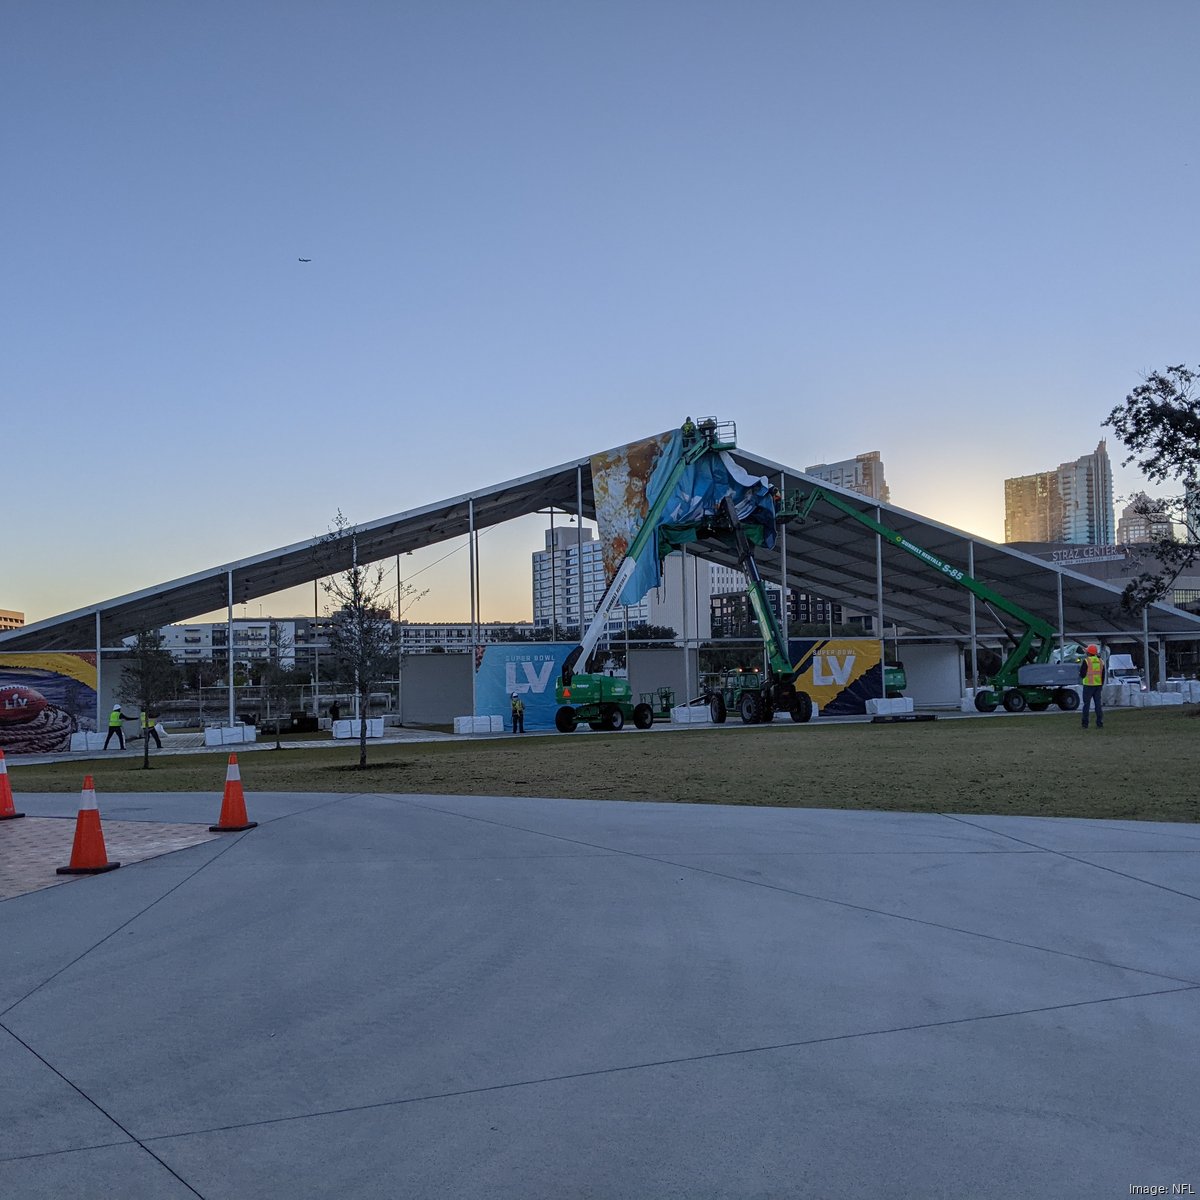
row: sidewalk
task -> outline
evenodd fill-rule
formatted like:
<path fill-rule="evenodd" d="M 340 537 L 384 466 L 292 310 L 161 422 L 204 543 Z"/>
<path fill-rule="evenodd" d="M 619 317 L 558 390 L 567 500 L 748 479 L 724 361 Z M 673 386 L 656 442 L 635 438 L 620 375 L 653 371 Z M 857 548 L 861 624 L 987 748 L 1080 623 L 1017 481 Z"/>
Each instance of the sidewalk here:
<path fill-rule="evenodd" d="M 275 794 L 247 797 L 256 828 L 0 903 L 0 1195 L 29 1199 L 298 1200 L 486 1197 L 490 1200 L 741 1200 L 865 1195 L 933 1200 L 1126 1197 L 1134 1184 L 1200 1184 L 1193 1098 L 1200 1087 L 1195 1041 L 1200 1019 L 1200 836 L 1195 825 L 415 795 Z M 209 823 L 214 795 L 109 796 L 106 823 Z M 72 815 L 75 797 L 22 795 L 29 822 Z"/>

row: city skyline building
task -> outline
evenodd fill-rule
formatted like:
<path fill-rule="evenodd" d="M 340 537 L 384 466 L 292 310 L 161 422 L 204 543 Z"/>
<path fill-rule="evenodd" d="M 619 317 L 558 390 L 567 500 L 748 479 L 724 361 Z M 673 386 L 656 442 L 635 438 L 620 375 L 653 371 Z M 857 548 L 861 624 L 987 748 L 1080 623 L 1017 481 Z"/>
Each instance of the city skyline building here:
<path fill-rule="evenodd" d="M 1071 462 L 1062 463 L 1054 470 L 1005 479 L 1005 543 L 1034 542 L 1102 545 L 1113 544 L 1115 535 L 1112 473 L 1105 440 L 1101 439 L 1095 451 Z"/>
<path fill-rule="evenodd" d="M 890 502 L 890 490 L 885 480 L 884 467 L 879 450 L 858 454 L 853 458 L 832 463 L 818 463 L 805 468 L 804 473 L 850 491 L 854 491 L 886 503 Z"/>
<path fill-rule="evenodd" d="M 545 548 L 532 554 L 533 636 L 549 635 L 555 615 L 559 629 L 579 629 L 582 637 L 604 596 L 607 584 L 603 558 L 603 544 L 591 528 L 570 526 L 545 530 Z M 615 607 L 605 624 L 605 637 L 618 642 L 626 629 L 645 624 L 673 628 L 679 638 L 711 636 L 710 602 L 712 589 L 707 563 L 695 556 L 673 553 L 663 562 L 663 581 L 635 605 Z M 582 611 L 580 604 L 580 581 L 582 577 Z"/>
<path fill-rule="evenodd" d="M 1139 492 L 1123 510 L 1117 523 L 1116 542 L 1121 545 L 1141 544 L 1173 538 L 1173 523 L 1169 514 L 1165 509 L 1151 507 L 1152 503 L 1145 492 Z"/>
<path fill-rule="evenodd" d="M 25 624 L 25 616 L 23 612 L 0 609 L 0 632 L 23 628 Z"/>

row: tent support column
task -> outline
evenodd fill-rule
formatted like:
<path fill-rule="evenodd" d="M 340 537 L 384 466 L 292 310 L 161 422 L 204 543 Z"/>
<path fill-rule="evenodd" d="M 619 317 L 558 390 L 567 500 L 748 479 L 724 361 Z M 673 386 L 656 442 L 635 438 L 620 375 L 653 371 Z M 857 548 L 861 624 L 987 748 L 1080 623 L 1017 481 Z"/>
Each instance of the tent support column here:
<path fill-rule="evenodd" d="M 473 717 L 477 715 L 475 653 L 475 646 L 478 639 L 476 597 L 476 551 L 474 502 L 472 497 L 468 502 L 469 529 L 468 533 L 470 610 L 472 634 L 470 652 L 471 687 L 472 703 L 471 712 Z"/>
<path fill-rule="evenodd" d="M 102 652 L 101 629 L 101 615 L 98 608 L 95 614 L 95 641 L 96 663 L 96 727 L 97 733 L 103 729 L 102 691 Z"/>
<path fill-rule="evenodd" d="M 233 644 L 234 640 L 233 615 L 234 594 L 233 589 L 233 572 L 231 567 L 227 572 L 227 655 L 228 703 L 228 727 L 232 729 L 235 723 L 235 698 Z"/>
<path fill-rule="evenodd" d="M 973 592 L 969 592 L 969 607 L 972 692 L 977 692 L 979 687 L 978 666 L 978 652 L 976 598 Z M 974 543 L 972 539 L 968 544 L 968 575 L 975 577 L 974 551 Z"/>
<path fill-rule="evenodd" d="M 882 534 L 876 533 L 876 599 L 877 615 L 876 619 L 880 650 L 880 699 L 886 698 L 886 686 L 884 665 L 885 660 L 883 585 L 883 569 Z M 878 505 L 875 510 L 875 519 L 878 524 L 882 524 L 882 511 Z"/>
<path fill-rule="evenodd" d="M 781 629 L 784 646 L 790 659 L 790 652 L 787 648 L 789 644 L 789 600 L 787 546 L 787 521 L 781 525 L 780 544 L 780 581 L 782 589 L 781 598 Z M 779 491 L 781 496 L 785 495 L 785 479 L 782 473 L 779 478 Z"/>
<path fill-rule="evenodd" d="M 1145 674 L 1147 688 L 1151 687 L 1151 666 L 1149 636 L 1149 605 L 1142 610 L 1143 624 L 1143 670 Z"/>

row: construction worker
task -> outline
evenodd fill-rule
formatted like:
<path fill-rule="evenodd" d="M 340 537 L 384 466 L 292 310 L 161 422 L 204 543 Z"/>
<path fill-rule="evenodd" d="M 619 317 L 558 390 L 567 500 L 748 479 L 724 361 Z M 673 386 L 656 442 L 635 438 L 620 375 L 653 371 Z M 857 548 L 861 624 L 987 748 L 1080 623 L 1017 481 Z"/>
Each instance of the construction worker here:
<path fill-rule="evenodd" d="M 1083 688 L 1082 728 L 1087 730 L 1089 722 L 1089 711 L 1094 702 L 1097 729 L 1103 728 L 1102 690 L 1105 674 L 1105 666 L 1096 645 L 1092 644 L 1086 647 L 1085 657 L 1080 663 L 1080 678 Z"/>
<path fill-rule="evenodd" d="M 524 716 L 524 703 L 515 691 L 511 696 L 512 732 L 515 734 L 524 733 L 524 728 L 523 724 Z"/>
<path fill-rule="evenodd" d="M 120 750 L 125 750 L 125 743 L 122 722 L 136 718 L 124 716 L 119 703 L 114 705 L 108 719 L 108 731 L 103 749 L 107 749 L 110 741 L 115 734 L 118 740 Z"/>
<path fill-rule="evenodd" d="M 161 750 L 162 746 L 160 737 L 156 727 L 157 723 L 157 716 L 150 717 L 144 709 L 141 713 L 141 726 L 143 739 L 152 737 L 157 747 Z"/>
<path fill-rule="evenodd" d="M 682 427 L 683 443 L 685 448 L 691 445 L 695 439 L 697 431 L 696 426 L 689 414 Z"/>

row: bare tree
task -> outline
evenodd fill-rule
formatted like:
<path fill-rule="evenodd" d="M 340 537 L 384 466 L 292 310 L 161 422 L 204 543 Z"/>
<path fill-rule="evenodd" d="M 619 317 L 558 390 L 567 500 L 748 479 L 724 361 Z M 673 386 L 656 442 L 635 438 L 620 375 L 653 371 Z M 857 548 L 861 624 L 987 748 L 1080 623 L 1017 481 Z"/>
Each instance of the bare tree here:
<path fill-rule="evenodd" d="M 162 637 L 156 630 L 142 630 L 137 634 L 130 657 L 123 665 L 122 679 L 116 695 L 121 701 L 139 707 L 142 719 L 143 755 L 143 769 L 149 769 L 150 722 L 164 701 L 174 696 L 179 679 L 179 670 L 168 651 L 162 649 Z"/>
<path fill-rule="evenodd" d="M 366 734 L 370 695 L 374 684 L 386 677 L 395 659 L 396 634 L 390 611 L 390 597 L 383 584 L 384 570 L 381 564 L 372 564 L 361 561 L 358 530 L 339 510 L 328 533 L 319 539 L 316 550 L 320 568 L 328 574 L 322 585 L 333 602 L 333 622 L 330 634 L 331 650 L 340 667 L 348 673 L 359 702 L 360 740 L 359 769 L 367 765 Z"/>

